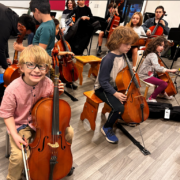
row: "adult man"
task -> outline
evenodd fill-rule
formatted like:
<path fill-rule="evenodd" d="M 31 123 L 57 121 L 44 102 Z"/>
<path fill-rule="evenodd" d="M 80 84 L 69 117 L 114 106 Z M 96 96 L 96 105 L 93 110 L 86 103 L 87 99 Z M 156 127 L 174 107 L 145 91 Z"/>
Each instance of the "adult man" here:
<path fill-rule="evenodd" d="M 163 14 L 164 12 L 164 7 L 162 6 L 158 6 L 155 10 L 155 18 L 151 18 L 145 21 L 145 23 L 141 26 L 145 29 L 143 30 L 145 31 L 147 36 L 150 36 L 152 32 L 151 31 L 149 28 L 152 26 L 156 25 Z M 160 25 L 164 30 L 164 34 L 167 35 L 169 34 L 169 30 L 168 23 L 163 19 L 161 20 L 160 21 Z"/>
<path fill-rule="evenodd" d="M 35 22 L 34 22 L 32 17 L 28 15 L 24 15 L 19 18 L 19 16 L 13 11 L 9 8 L 2 4 L 0 4 L 0 24 L 2 25 L 0 29 L 0 67 L 1 65 L 3 69 L 6 69 L 8 67 L 8 63 L 11 64 L 11 60 L 9 59 L 8 52 L 8 40 L 11 35 L 14 36 L 16 36 L 19 31 L 18 30 L 20 26 L 19 26 L 20 24 L 25 26 L 27 31 L 26 32 L 27 34 L 35 30 Z"/>

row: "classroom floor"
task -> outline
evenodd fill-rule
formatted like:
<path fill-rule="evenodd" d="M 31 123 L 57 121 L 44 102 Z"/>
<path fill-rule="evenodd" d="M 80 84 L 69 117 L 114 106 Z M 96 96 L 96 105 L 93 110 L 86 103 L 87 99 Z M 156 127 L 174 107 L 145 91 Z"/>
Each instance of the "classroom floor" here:
<path fill-rule="evenodd" d="M 96 121 L 96 127 L 95 131 L 91 131 L 88 120 L 81 121 L 80 116 L 86 99 L 82 92 L 93 90 L 95 78 L 93 77 L 87 78 L 89 67 L 89 63 L 84 67 L 83 76 L 83 84 L 81 87 L 78 80 L 75 84 L 78 85 L 78 90 L 74 91 L 67 89 L 67 91 L 80 100 L 74 103 L 64 94 L 60 97 L 70 103 L 72 114 L 70 123 L 74 129 L 74 137 L 72 146 L 73 162 L 75 169 L 73 176 L 63 178 L 63 180 L 180 180 L 180 122 L 169 121 L 161 119 L 148 119 L 139 126 L 133 127 L 124 126 L 128 131 L 131 134 L 142 144 L 141 135 L 140 137 L 139 128 L 140 128 L 146 148 L 152 153 L 145 157 L 136 146 L 118 129 L 116 129 L 116 134 L 119 139 L 119 144 L 112 144 L 108 143 L 100 131 L 108 116 L 108 112 L 105 116 L 101 114 L 103 104 L 100 105 Z M 6 128 L 3 119 L 0 119 L 0 180 L 5 180 L 6 178 L 8 166 L 8 160 L 5 156 L 5 140 Z M 92 55 L 96 55 L 97 36 L 94 36 L 92 44 L 91 53 Z M 178 105 L 174 97 L 173 100 L 167 101 L 158 98 L 158 102 L 165 102 L 172 103 L 173 107 Z M 13 53 L 14 51 L 12 47 L 14 40 L 9 40 L 10 56 L 13 57 Z M 180 59 L 174 63 L 174 68 L 179 68 L 180 64 Z M 169 67 L 172 62 L 170 60 L 163 58 Z M 104 41 L 102 50 L 106 52 L 105 42 L 105 38 Z M 141 92 L 144 93 L 145 86 L 142 83 Z M 177 101 L 180 102 L 180 96 L 178 93 L 176 96 Z M 148 96 L 153 91 L 153 87 L 149 89 Z M 178 86 L 180 86 L 180 78 L 177 79 Z"/>

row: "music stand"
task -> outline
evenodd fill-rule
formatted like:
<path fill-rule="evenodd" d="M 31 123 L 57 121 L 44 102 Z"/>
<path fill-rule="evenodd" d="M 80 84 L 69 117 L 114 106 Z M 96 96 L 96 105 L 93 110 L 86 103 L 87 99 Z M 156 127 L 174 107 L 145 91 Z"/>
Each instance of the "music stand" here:
<path fill-rule="evenodd" d="M 180 28 L 171 28 L 169 32 L 168 39 L 168 40 L 172 40 L 178 42 L 178 46 L 177 44 L 176 49 L 173 59 L 173 61 L 171 65 L 170 69 L 172 69 L 176 56 L 179 51 L 180 47 L 179 48 L 180 44 Z"/>

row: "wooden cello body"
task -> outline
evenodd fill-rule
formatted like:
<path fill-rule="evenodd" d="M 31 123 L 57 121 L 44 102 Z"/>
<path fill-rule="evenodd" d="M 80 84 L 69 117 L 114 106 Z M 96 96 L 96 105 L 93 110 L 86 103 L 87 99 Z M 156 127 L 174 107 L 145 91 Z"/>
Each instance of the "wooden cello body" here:
<path fill-rule="evenodd" d="M 176 95 L 177 93 L 177 91 L 174 85 L 174 83 L 173 83 L 171 78 L 167 72 L 163 73 L 157 73 L 159 79 L 160 79 L 168 83 L 168 85 L 166 89 L 165 88 L 165 92 L 169 95 L 168 96 Z M 158 58 L 158 61 L 161 66 L 165 67 L 164 64 L 160 58 Z"/>
<path fill-rule="evenodd" d="M 138 75 L 136 74 L 134 78 L 136 79 L 136 85 L 132 80 L 132 75 L 129 66 L 127 66 L 120 72 L 119 72 L 116 78 L 116 80 L 117 90 L 121 92 L 122 93 L 127 95 L 127 100 L 128 101 L 124 102 L 124 111 L 122 115 L 121 116 L 124 121 L 128 123 L 140 123 L 146 120 L 149 116 L 149 108 L 145 98 L 141 94 L 137 85 L 139 85 L 140 84 Z M 127 91 L 128 88 L 128 93 Z"/>
<path fill-rule="evenodd" d="M 3 78 L 4 80 L 4 87 L 6 87 L 15 79 L 19 77 L 20 77 L 20 75 L 19 68 L 17 64 L 18 64 L 18 51 L 15 51 L 14 54 L 13 62 L 12 65 L 11 65 L 5 70 Z M 18 37 L 16 41 L 18 44 L 22 43 L 23 39 L 26 34 L 26 28 L 23 26 L 21 26 L 21 33 L 22 34 L 18 35 Z"/>
<path fill-rule="evenodd" d="M 115 15 L 113 17 L 109 31 L 109 33 L 107 38 L 108 40 L 110 36 L 116 27 L 118 27 L 120 22 L 120 17 Z"/>
<path fill-rule="evenodd" d="M 31 150 L 30 155 L 28 159 L 29 172 L 31 180 L 58 180 L 63 178 L 69 173 L 72 166 L 72 161 L 71 144 L 65 141 L 65 136 L 66 128 L 69 127 L 69 123 L 71 115 L 71 109 L 69 105 L 66 101 L 59 99 L 59 93 L 58 86 L 59 76 L 58 78 L 59 71 L 58 62 L 55 67 L 55 81 L 54 94 L 53 98 L 46 98 L 39 100 L 33 108 L 32 113 L 33 126 L 36 127 L 36 135 L 33 142 L 30 145 Z M 58 61 L 57 58 L 56 56 L 56 61 Z"/>
<path fill-rule="evenodd" d="M 74 63 L 72 59 L 72 55 L 63 55 L 63 57 L 62 55 L 60 59 L 59 57 L 59 65 L 60 69 L 59 67 L 60 77 L 61 81 L 65 83 L 69 82 L 73 82 L 77 80 L 78 78 L 78 72 L 77 68 Z M 65 51 L 70 52 L 71 50 L 71 48 L 68 42 L 66 41 L 65 41 L 64 37 L 61 32 L 62 31 L 58 31 L 60 32 L 61 41 L 60 39 L 55 45 L 55 47 L 57 47 L 59 51 Z"/>

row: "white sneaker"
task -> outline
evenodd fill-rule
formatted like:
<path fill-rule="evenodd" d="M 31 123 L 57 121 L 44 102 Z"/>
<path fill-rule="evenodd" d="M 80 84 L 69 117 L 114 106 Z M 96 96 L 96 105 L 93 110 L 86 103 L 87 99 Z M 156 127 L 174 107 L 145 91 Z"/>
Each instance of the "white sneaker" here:
<path fill-rule="evenodd" d="M 156 99 L 154 99 L 150 97 L 145 101 L 150 102 L 157 102 Z"/>
<path fill-rule="evenodd" d="M 168 96 L 167 93 L 163 93 L 165 94 L 160 94 L 159 93 L 158 98 L 168 99 L 166 100 L 170 100 L 174 97 L 172 96 Z"/>

